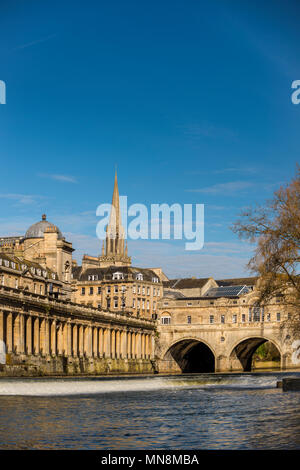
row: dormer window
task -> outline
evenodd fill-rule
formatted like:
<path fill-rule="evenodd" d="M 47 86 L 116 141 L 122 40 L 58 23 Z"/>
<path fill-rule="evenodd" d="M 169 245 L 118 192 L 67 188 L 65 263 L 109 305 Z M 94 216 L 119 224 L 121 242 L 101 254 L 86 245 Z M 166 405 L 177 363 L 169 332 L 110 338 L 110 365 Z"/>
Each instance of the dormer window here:
<path fill-rule="evenodd" d="M 47 276 L 47 271 L 44 270 L 43 273 L 42 273 L 44 278 L 48 277 Z"/>
<path fill-rule="evenodd" d="M 34 267 L 30 267 L 32 268 L 30 269 L 32 274 L 35 274 L 35 268 Z"/>
<path fill-rule="evenodd" d="M 15 262 L 11 262 L 11 265 L 13 269 L 16 269 L 16 265 Z"/>
<path fill-rule="evenodd" d="M 41 269 L 37 269 L 37 275 L 40 276 L 41 276 Z"/>
<path fill-rule="evenodd" d="M 124 277 L 123 273 L 119 272 L 115 272 L 114 274 L 113 272 L 112 279 L 115 280 L 123 280 L 124 278 Z"/>
<path fill-rule="evenodd" d="M 55 279 L 55 273 L 51 273 L 53 274 L 51 276 L 54 281 Z"/>
<path fill-rule="evenodd" d="M 138 273 L 136 276 L 136 280 L 142 281 L 143 279 L 143 274 L 142 273 Z"/>
<path fill-rule="evenodd" d="M 94 281 L 98 280 L 98 275 L 88 275 L 88 280 L 90 281 Z"/>
<path fill-rule="evenodd" d="M 152 280 L 153 283 L 158 283 L 159 281 L 160 280 L 156 277 L 153 277 Z"/>
<path fill-rule="evenodd" d="M 4 265 L 7 267 L 9 267 L 9 261 L 8 260 L 4 260 Z"/>
<path fill-rule="evenodd" d="M 23 264 L 22 263 L 21 268 L 24 272 L 27 268 L 27 265 Z"/>

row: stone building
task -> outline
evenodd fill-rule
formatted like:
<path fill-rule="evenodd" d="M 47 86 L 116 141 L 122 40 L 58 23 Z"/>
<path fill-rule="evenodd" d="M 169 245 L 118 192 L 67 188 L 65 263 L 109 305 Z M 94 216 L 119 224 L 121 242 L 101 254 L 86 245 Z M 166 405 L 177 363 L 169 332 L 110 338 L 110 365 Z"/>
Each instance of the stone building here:
<path fill-rule="evenodd" d="M 19 261 L 18 265 L 25 266 L 31 263 L 39 265 L 42 270 L 50 270 L 57 278 L 60 282 L 60 287 L 56 286 L 55 290 L 62 296 L 67 299 L 71 299 L 72 292 L 71 285 L 72 253 L 74 251 L 71 243 L 66 241 L 58 227 L 46 220 L 46 215 L 43 215 L 41 221 L 34 224 L 28 229 L 23 237 L 4 237 L 0 238 L 0 257 L 2 253 L 10 257 L 16 257 Z"/>
<path fill-rule="evenodd" d="M 126 311 L 139 317 L 150 318 L 156 318 L 158 303 L 163 294 L 163 287 L 162 282 L 163 274 L 160 269 L 148 269 L 131 266 L 131 259 L 128 254 L 124 238 L 124 230 L 121 219 L 117 174 L 115 176 L 111 214 L 106 230 L 106 239 L 102 249 L 102 254 L 97 257 L 85 255 L 82 260 L 82 266 L 74 266 L 72 271 L 74 292 L 74 300 L 78 303 L 95 307 L 109 309 L 113 311 Z"/>
<path fill-rule="evenodd" d="M 284 369 L 296 367 L 292 360 L 292 350 L 293 338 L 289 331 L 288 324 L 290 314 L 283 297 L 276 297 L 270 302 L 263 306 L 258 304 L 258 295 L 257 290 L 259 278 L 248 278 L 217 280 L 211 278 L 203 279 L 183 279 L 164 282 L 164 295 L 158 306 L 158 322 L 157 327 L 159 338 L 156 347 L 159 372 L 202 372 L 251 370 L 252 357 L 257 348 L 266 341 L 273 343 L 280 354 L 281 360 L 280 366 Z"/>

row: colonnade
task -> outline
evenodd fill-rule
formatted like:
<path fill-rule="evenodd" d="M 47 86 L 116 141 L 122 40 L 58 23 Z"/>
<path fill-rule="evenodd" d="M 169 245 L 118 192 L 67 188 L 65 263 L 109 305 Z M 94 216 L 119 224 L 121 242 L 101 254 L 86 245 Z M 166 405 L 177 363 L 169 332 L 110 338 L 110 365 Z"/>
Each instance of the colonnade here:
<path fill-rule="evenodd" d="M 154 352 L 154 342 L 153 333 L 128 326 L 110 324 L 104 325 L 93 322 L 81 322 L 81 320 L 56 318 L 37 316 L 25 313 L 14 313 L 7 311 L 0 311 L 0 338 L 5 344 L 7 353 L 48 356 L 80 357 L 122 359 L 152 359 Z"/>

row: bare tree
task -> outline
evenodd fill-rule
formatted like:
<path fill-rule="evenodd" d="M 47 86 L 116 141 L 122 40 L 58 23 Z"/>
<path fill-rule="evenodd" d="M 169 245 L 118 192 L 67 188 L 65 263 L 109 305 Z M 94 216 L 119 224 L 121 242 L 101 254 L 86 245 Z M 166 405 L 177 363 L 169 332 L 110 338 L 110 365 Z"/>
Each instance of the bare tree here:
<path fill-rule="evenodd" d="M 259 276 L 258 290 L 261 303 L 265 303 L 277 296 L 284 296 L 285 303 L 289 305 L 293 320 L 299 322 L 300 292 L 300 283 L 299 266 L 300 256 L 299 252 L 300 246 L 300 167 L 297 165 L 296 175 L 288 185 L 279 188 L 274 194 L 273 198 L 264 205 L 248 209 L 240 215 L 240 219 L 231 227 L 234 232 L 238 234 L 241 239 L 247 239 L 256 244 L 255 254 L 249 262 L 248 267 L 252 272 Z"/>

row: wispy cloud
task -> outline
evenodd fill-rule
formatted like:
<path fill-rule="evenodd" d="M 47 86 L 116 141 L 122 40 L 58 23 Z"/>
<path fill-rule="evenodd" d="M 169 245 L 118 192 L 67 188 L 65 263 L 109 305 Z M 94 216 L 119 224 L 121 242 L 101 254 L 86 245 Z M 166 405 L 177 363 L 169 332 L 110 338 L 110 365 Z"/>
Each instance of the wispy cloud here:
<path fill-rule="evenodd" d="M 191 138 L 195 139 L 206 138 L 213 138 L 229 140 L 236 140 L 238 136 L 237 131 L 221 126 L 216 125 L 209 123 L 202 123 L 200 124 L 183 126 L 183 130 L 184 134 Z"/>
<path fill-rule="evenodd" d="M 46 178 L 62 182 L 73 183 L 77 183 L 77 181 L 75 177 L 70 175 L 54 174 L 47 174 L 41 173 L 43 174 L 38 174 L 39 177 Z"/>
<path fill-rule="evenodd" d="M 43 196 L 35 195 L 18 194 L 14 193 L 0 193 L 0 198 L 3 199 L 8 199 L 14 201 L 18 202 L 16 203 L 27 205 L 35 203 L 39 200 L 43 199 Z"/>
<path fill-rule="evenodd" d="M 219 194 L 221 193 L 226 194 L 230 193 L 231 194 L 233 193 L 243 191 L 252 188 L 256 184 L 251 182 L 245 181 L 235 181 L 233 182 L 221 183 L 197 189 L 188 189 L 185 191 L 190 192 L 209 194 Z"/>
<path fill-rule="evenodd" d="M 231 173 L 236 174 L 254 174 L 258 173 L 259 169 L 254 167 L 229 167 L 225 168 L 221 168 L 205 170 L 198 170 L 186 172 L 185 174 L 190 175 L 206 175 L 210 174 L 214 175 L 223 174 L 227 174 Z"/>
<path fill-rule="evenodd" d="M 25 43 L 15 47 L 16 48 L 12 49 L 14 51 L 24 49 L 49 40 L 57 36 L 57 33 L 55 33 L 43 38 L 38 39 L 27 43 Z"/>

